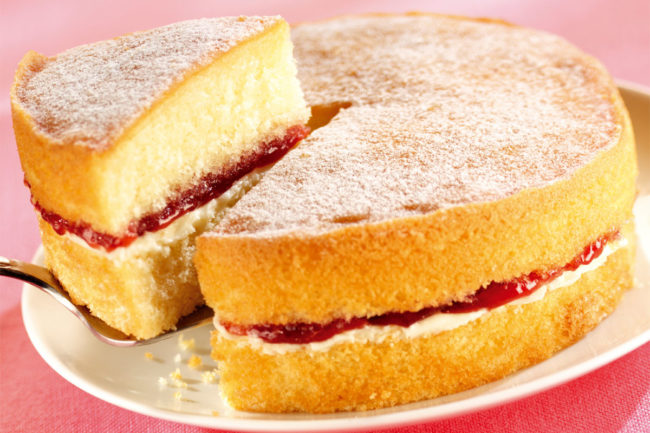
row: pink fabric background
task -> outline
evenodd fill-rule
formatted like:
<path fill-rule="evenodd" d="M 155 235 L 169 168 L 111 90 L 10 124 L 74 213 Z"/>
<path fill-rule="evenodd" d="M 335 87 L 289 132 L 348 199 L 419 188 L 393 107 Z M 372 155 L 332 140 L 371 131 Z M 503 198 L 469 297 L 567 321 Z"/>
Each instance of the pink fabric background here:
<path fill-rule="evenodd" d="M 40 241 L 27 190 L 23 185 L 11 124 L 8 94 L 15 68 L 23 54 L 30 48 L 50 56 L 72 46 L 190 18 L 222 15 L 281 14 L 290 22 L 314 20 L 341 14 L 358 12 L 423 10 L 477 16 L 499 17 L 516 23 L 558 33 L 601 60 L 615 77 L 650 85 L 650 2 L 646 0 L 613 1 L 609 0 L 485 1 L 350 1 L 334 0 L 307 2 L 275 1 L 216 2 L 204 1 L 151 2 L 127 0 L 92 2 L 63 0 L 55 1 L 19 1 L 1 0 L 0 5 L 0 130 L 0 255 L 30 260 Z M 438 422 L 384 430 L 388 432 L 435 431 L 503 431 L 650 432 L 650 343 L 590 374 L 554 389 L 502 406 Z M 81 391 L 61 378 L 42 361 L 25 335 L 20 312 L 20 283 L 2 278 L 0 285 L 0 431 L 199 431 L 203 429 L 147 417 L 115 407 Z"/>

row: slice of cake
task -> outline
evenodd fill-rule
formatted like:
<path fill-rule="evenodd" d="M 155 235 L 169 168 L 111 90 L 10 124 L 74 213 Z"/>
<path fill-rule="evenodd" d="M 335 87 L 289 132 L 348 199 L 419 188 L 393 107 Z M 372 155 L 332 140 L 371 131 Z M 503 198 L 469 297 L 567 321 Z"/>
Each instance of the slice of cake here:
<path fill-rule="evenodd" d="M 279 162 L 223 218 L 213 231 L 198 238 L 195 261 L 203 294 L 215 313 L 212 356 L 219 361 L 222 394 L 237 409 L 274 412 L 366 410 L 431 398 L 481 385 L 543 360 L 582 337 L 613 310 L 624 290 L 631 287 L 634 244 L 632 217 L 636 175 L 635 148 L 628 114 L 610 77 L 598 62 L 556 36 L 496 22 L 430 15 L 345 17 L 297 27 L 293 32 L 301 83 L 318 129 Z"/>
<path fill-rule="evenodd" d="M 180 316 L 190 313 L 202 300 L 191 261 L 195 236 L 216 223 L 224 210 L 257 181 L 263 168 L 278 159 L 306 135 L 307 111 L 296 76 L 288 25 L 280 17 L 226 17 L 182 22 L 68 50 L 50 59 L 31 51 L 21 61 L 11 93 L 14 128 L 25 179 L 38 214 L 47 264 L 77 303 L 87 305 L 92 312 L 116 328 L 140 338 L 152 337 L 174 326 Z"/>

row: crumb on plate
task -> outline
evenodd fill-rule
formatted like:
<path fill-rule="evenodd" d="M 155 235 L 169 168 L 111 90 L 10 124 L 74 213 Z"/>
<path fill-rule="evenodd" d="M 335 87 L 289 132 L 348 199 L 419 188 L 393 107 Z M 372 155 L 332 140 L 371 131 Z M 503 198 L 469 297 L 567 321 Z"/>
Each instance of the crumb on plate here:
<path fill-rule="evenodd" d="M 191 368 L 195 369 L 199 368 L 202 364 L 202 360 L 199 356 L 195 355 L 192 355 L 189 360 L 188 362 L 188 366 Z"/>
<path fill-rule="evenodd" d="M 217 369 L 211 369 L 213 370 L 202 372 L 201 376 L 203 383 L 209 384 L 213 384 L 218 382 L 218 378 L 219 378 Z"/>
<path fill-rule="evenodd" d="M 189 350 L 193 350 L 195 346 L 195 342 L 194 338 L 186 339 L 184 339 L 184 335 L 180 334 L 178 339 L 178 343 L 182 350 L 186 351 Z"/>

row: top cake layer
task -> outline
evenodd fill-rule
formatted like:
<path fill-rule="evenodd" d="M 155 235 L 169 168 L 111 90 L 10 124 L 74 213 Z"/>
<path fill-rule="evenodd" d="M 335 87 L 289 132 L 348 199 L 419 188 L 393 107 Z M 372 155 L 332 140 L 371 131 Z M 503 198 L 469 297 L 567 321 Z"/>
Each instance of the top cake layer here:
<path fill-rule="evenodd" d="M 604 233 L 621 227 L 630 217 L 635 194 L 635 148 L 629 118 L 613 82 L 600 64 L 558 37 L 501 23 L 430 15 L 382 16 L 346 17 L 299 27 L 292 32 L 301 83 L 312 112 L 311 126 L 323 125 L 267 172 L 262 180 L 228 212 L 213 232 L 198 238 L 195 260 L 204 297 L 220 320 L 240 325 L 306 323 L 327 323 L 333 320 L 418 310 L 464 299 L 492 281 L 507 281 L 534 272 L 563 266 Z"/>
<path fill-rule="evenodd" d="M 193 72 L 213 61 L 216 55 L 226 52 L 239 43 L 263 31 L 279 21 L 280 17 L 224 17 L 185 21 L 92 44 L 75 47 L 56 56 L 31 65 L 16 93 L 18 99 L 33 120 L 39 132 L 62 144 L 74 144 L 100 149 L 110 146 L 121 133 L 167 91 Z"/>
<path fill-rule="evenodd" d="M 72 49 L 50 59 L 34 52 L 27 53 L 19 65 L 11 96 L 14 129 L 22 166 L 35 203 L 50 224 L 73 228 L 74 233 L 84 233 L 84 239 L 126 239 L 138 235 L 150 220 L 166 222 L 180 214 L 169 207 L 185 211 L 199 205 L 187 191 L 202 190 L 208 198 L 221 190 L 205 180 L 212 177 L 225 188 L 240 176 L 246 167 L 253 168 L 278 149 L 271 144 L 283 139 L 291 127 L 306 124 L 309 115 L 297 77 L 288 23 L 278 17 L 255 18 L 231 17 L 189 21 Z"/>
<path fill-rule="evenodd" d="M 284 230 L 318 231 L 334 229 L 348 223 L 378 222 L 394 218 L 423 214 L 453 206 L 503 199 L 525 189 L 542 187 L 568 177 L 595 157 L 599 151 L 617 144 L 621 131 L 620 116 L 616 111 L 616 94 L 608 75 L 599 63 L 556 36 L 509 25 L 445 17 L 412 15 L 349 17 L 296 27 L 293 36 L 301 81 L 307 100 L 317 116 L 321 106 L 345 106 L 330 124 L 312 134 L 299 149 L 280 163 L 225 219 L 219 232 L 261 235 Z"/>
<path fill-rule="evenodd" d="M 602 102 L 589 121 L 578 121 L 573 112 L 573 100 L 562 104 L 542 103 L 538 98 L 545 98 L 543 91 L 531 95 L 535 108 L 528 107 L 506 87 L 493 96 L 501 102 L 484 101 L 466 105 L 462 103 L 433 106 L 362 106 L 343 109 L 327 126 L 317 130 L 266 174 L 264 179 L 226 215 L 216 232 L 226 235 L 271 237 L 294 232 L 316 235 L 352 224 L 373 223 L 426 214 L 456 206 L 500 200 L 531 188 L 540 188 L 569 177 L 579 168 L 591 161 L 599 150 L 610 146 L 619 129 L 613 119 L 612 106 Z M 601 123 L 595 120 L 600 116 L 606 117 Z"/>

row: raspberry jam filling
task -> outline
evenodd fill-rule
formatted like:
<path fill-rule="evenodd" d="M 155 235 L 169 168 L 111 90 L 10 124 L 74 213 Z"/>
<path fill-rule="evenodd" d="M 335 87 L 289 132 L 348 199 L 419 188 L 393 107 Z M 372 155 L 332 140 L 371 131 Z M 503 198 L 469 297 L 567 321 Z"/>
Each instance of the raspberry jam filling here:
<path fill-rule="evenodd" d="M 391 312 L 368 318 L 336 319 L 326 324 L 312 323 L 298 323 L 282 325 L 266 324 L 243 326 L 230 323 L 220 323 L 228 332 L 235 335 L 257 337 L 268 343 L 303 344 L 324 341 L 343 332 L 368 326 L 383 326 L 392 325 L 407 327 L 436 313 L 448 313 L 455 314 L 472 312 L 483 309 L 494 309 L 515 300 L 529 295 L 545 284 L 549 283 L 566 271 L 574 271 L 582 265 L 587 265 L 602 254 L 606 244 L 620 237 L 620 233 L 616 230 L 605 234 L 584 248 L 582 252 L 564 266 L 545 271 L 534 271 L 526 275 L 504 282 L 492 282 L 482 288 L 462 301 L 453 302 L 447 305 L 427 308 L 414 312 Z"/>
<path fill-rule="evenodd" d="M 140 236 L 147 232 L 153 232 L 166 227 L 178 218 L 191 211 L 200 207 L 224 193 L 238 180 L 255 169 L 276 162 L 280 159 L 301 140 L 308 135 L 309 130 L 306 126 L 297 125 L 288 129 L 283 137 L 277 138 L 261 144 L 256 151 L 243 156 L 237 163 L 217 173 L 209 173 L 202 177 L 197 184 L 172 198 L 163 209 L 146 215 L 137 220 L 131 221 L 125 234 L 118 236 L 93 230 L 88 222 L 80 221 L 75 222 L 67 220 L 56 213 L 43 208 L 32 198 L 32 203 L 45 221 L 49 223 L 57 234 L 62 235 L 69 232 L 85 240 L 88 245 L 94 248 L 103 248 L 109 252 L 119 247 L 126 247 Z M 29 187 L 28 181 L 24 183 Z"/>

